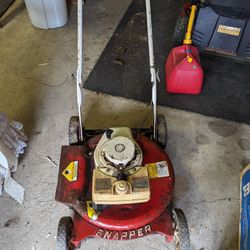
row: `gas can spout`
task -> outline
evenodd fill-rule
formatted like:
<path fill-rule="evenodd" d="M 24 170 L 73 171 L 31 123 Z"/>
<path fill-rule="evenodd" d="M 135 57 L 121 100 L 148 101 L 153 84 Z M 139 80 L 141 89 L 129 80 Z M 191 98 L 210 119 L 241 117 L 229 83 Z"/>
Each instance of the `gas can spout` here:
<path fill-rule="evenodd" d="M 197 9 L 197 6 L 196 5 L 192 5 L 191 10 L 190 16 L 189 18 L 187 30 L 184 41 L 183 42 L 184 45 L 191 45 L 192 43 L 192 32 L 195 18 Z"/>

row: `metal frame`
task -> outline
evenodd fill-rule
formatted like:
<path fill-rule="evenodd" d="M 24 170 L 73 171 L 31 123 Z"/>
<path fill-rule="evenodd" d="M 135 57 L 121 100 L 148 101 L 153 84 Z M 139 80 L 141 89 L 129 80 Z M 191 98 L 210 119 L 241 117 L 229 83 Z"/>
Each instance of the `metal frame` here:
<path fill-rule="evenodd" d="M 83 129 L 82 123 L 81 108 L 83 100 L 81 90 L 82 85 L 83 87 L 83 73 L 82 75 L 83 69 L 83 2 L 82 0 L 78 0 L 77 9 L 78 16 L 77 17 L 77 52 L 78 50 L 77 56 L 78 60 L 77 65 L 76 84 L 77 92 L 77 98 L 78 112 L 80 128 L 82 128 L 78 130 L 80 131 L 79 137 L 80 141 L 83 141 L 83 134 L 82 127 Z"/>
<path fill-rule="evenodd" d="M 146 13 L 147 21 L 148 41 L 149 55 L 150 71 L 152 87 L 152 94 L 153 114 L 153 130 L 154 130 L 153 134 L 153 138 L 156 139 L 156 124 L 157 104 L 157 79 L 155 63 L 154 56 L 153 34 L 152 23 L 151 4 L 151 2 L 150 0 L 146 0 Z"/>
<path fill-rule="evenodd" d="M 152 94 L 153 116 L 153 139 L 156 139 L 156 130 L 157 98 L 157 76 L 154 57 L 153 33 L 152 24 L 151 4 L 150 0 L 146 0 L 146 9 L 147 27 L 148 39 L 149 57 L 150 71 L 152 87 Z M 84 2 L 82 0 L 78 0 L 78 4 L 77 7 L 78 11 L 77 24 L 78 24 L 77 31 L 77 45 L 78 51 L 77 55 L 78 59 L 77 66 L 77 75 L 76 79 L 77 97 L 78 112 L 80 127 L 83 128 L 83 125 L 81 113 L 81 107 L 83 103 L 82 93 L 81 92 L 81 88 L 83 85 L 83 6 Z M 79 139 L 83 142 L 83 133 L 82 129 L 80 129 Z"/>

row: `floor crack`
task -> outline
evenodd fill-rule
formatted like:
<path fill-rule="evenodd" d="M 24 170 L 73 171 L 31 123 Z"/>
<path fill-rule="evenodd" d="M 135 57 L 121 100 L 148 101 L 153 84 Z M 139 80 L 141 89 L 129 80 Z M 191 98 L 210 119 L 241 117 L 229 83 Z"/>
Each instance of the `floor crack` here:
<path fill-rule="evenodd" d="M 233 201 L 237 201 L 241 200 L 239 198 L 229 197 L 224 197 L 226 198 L 221 198 L 213 200 L 207 200 L 203 199 L 205 200 L 195 201 L 183 201 L 189 204 L 192 204 L 197 205 L 203 203 L 211 203 L 209 204 L 213 203 L 225 201 L 229 201 L 229 202 L 233 200 Z M 180 198 L 179 200 L 181 200 Z"/>

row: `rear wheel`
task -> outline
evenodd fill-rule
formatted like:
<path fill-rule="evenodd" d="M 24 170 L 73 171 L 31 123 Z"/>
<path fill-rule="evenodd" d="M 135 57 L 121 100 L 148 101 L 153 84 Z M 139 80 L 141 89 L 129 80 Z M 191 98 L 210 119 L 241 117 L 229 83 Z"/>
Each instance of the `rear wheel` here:
<path fill-rule="evenodd" d="M 174 231 L 174 242 L 175 250 L 190 250 L 190 238 L 188 226 L 186 218 L 182 210 L 180 209 L 173 209 L 172 211 L 172 215 Z"/>
<path fill-rule="evenodd" d="M 167 144 L 167 136 L 168 138 L 167 125 L 166 120 L 164 116 L 165 115 L 160 114 L 158 116 L 157 114 L 156 127 L 156 138 L 157 142 L 161 147 L 165 148 Z"/>
<path fill-rule="evenodd" d="M 76 145 L 80 143 L 80 126 L 79 117 L 77 116 L 73 116 L 70 118 L 69 127 L 68 135 L 69 137 L 69 144 L 72 145 Z"/>
<path fill-rule="evenodd" d="M 59 222 L 58 226 L 57 235 L 57 246 L 56 250 L 72 250 L 74 249 L 70 242 L 71 238 L 72 232 L 73 223 L 71 217 L 62 217 Z"/>

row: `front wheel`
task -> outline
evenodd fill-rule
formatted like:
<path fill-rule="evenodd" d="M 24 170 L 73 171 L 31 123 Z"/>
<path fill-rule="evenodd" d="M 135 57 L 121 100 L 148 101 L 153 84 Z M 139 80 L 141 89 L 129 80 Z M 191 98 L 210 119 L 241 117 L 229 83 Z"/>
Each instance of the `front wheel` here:
<path fill-rule="evenodd" d="M 71 238 L 72 232 L 73 223 L 71 217 L 62 217 L 59 222 L 58 226 L 57 235 L 57 246 L 56 250 L 73 250 L 73 248 L 70 242 Z"/>
<path fill-rule="evenodd" d="M 180 209 L 173 209 L 172 211 L 172 215 L 174 231 L 174 242 L 175 250 L 190 250 L 190 238 L 188 226 L 186 218 L 182 210 Z"/>

